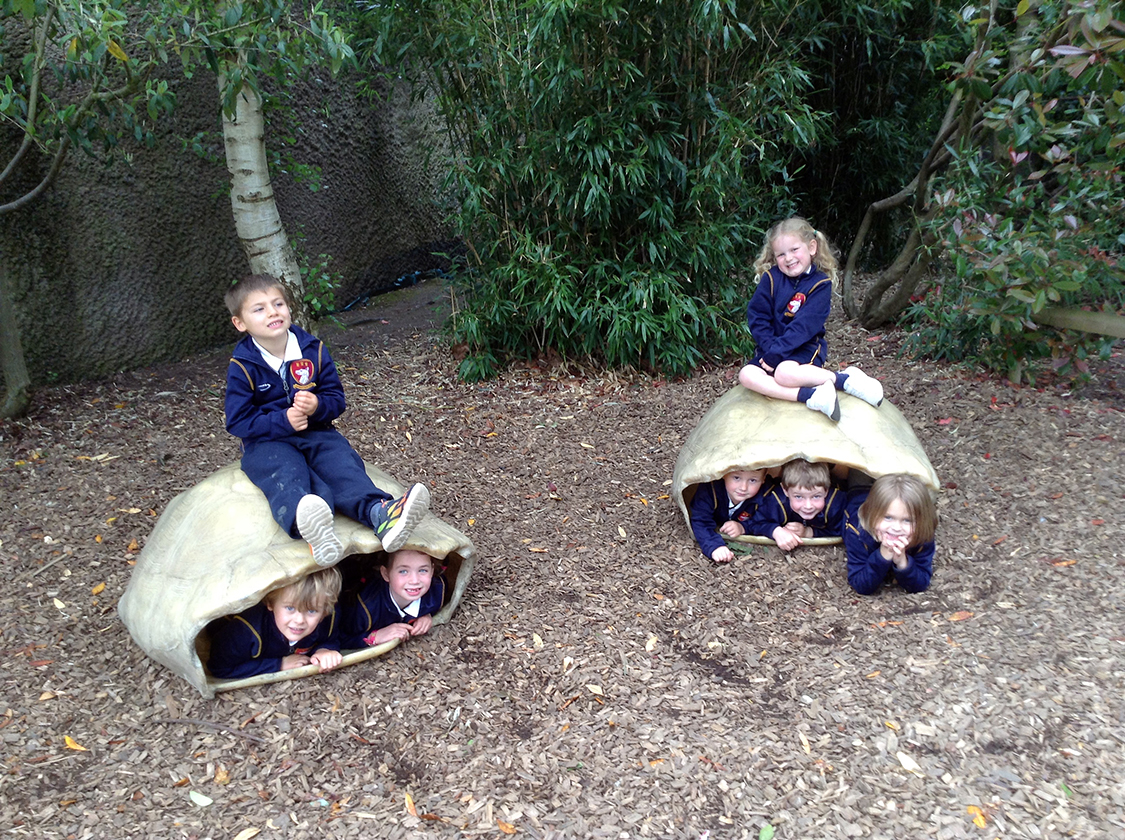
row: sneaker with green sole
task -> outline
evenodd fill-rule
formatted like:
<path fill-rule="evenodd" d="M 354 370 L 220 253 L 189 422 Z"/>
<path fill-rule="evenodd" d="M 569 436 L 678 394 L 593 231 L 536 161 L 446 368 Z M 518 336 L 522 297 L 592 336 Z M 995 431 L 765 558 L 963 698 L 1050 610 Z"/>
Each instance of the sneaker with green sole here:
<path fill-rule="evenodd" d="M 386 552 L 393 552 L 402 547 L 428 511 L 430 500 L 429 490 L 423 484 L 414 484 L 406 494 L 400 498 L 387 500 L 374 507 L 371 514 L 374 531 Z"/>

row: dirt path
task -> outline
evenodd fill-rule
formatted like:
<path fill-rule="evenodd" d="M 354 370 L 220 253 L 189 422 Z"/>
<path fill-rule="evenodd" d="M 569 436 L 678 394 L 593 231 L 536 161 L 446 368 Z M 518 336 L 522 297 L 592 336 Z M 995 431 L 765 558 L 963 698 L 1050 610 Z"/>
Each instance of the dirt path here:
<path fill-rule="evenodd" d="M 1122 550 L 1123 399 L 1111 376 L 1081 399 L 1055 390 L 1024 389 L 894 357 L 897 335 L 870 335 L 836 324 L 829 339 L 834 361 L 857 363 L 883 379 L 889 397 L 911 421 L 944 483 L 934 585 L 923 595 L 854 596 L 838 549 L 805 549 L 788 558 L 765 548 L 722 568 L 701 558 L 666 492 L 676 454 L 703 412 L 732 382 L 733 368 L 709 369 L 681 382 L 520 366 L 492 383 L 460 384 L 448 353 L 422 329 L 445 300 L 440 287 L 424 286 L 346 317 L 355 328 L 330 340 L 350 395 L 343 430 L 362 454 L 403 481 L 431 481 L 436 512 L 475 540 L 479 562 L 454 621 L 380 659 L 332 674 L 201 700 L 184 682 L 139 653 L 114 610 L 154 521 L 173 496 L 239 455 L 221 422 L 225 351 L 94 383 L 38 391 L 31 420 L 0 425 L 0 558 L 10 583 L 2 597 L 0 826 L 10 836 L 42 838 L 195 837 L 453 837 L 760 838 L 873 838 L 1119 838 L 1125 835 L 1125 557 Z"/>

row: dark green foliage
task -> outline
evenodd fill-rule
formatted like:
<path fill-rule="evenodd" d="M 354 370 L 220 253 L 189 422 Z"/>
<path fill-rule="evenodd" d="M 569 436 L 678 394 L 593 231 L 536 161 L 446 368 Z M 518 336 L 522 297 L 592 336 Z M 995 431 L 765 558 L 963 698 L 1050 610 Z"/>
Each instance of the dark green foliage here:
<path fill-rule="evenodd" d="M 402 44 L 402 64 L 430 84 L 450 129 L 454 165 L 448 181 L 458 204 L 453 218 L 468 246 L 470 262 L 459 276 L 460 306 L 451 323 L 453 337 L 471 348 L 461 372 L 469 379 L 489 375 L 506 359 L 551 349 L 566 355 L 596 357 L 612 365 L 644 364 L 673 373 L 688 371 L 711 351 L 747 348 L 743 312 L 748 293 L 746 273 L 765 226 L 792 209 L 783 183 L 793 148 L 818 140 L 818 118 L 801 99 L 809 81 L 798 64 L 804 34 L 789 23 L 791 4 L 698 1 L 687 5 L 645 0 L 582 0 L 496 4 L 435 0 L 406 9 L 372 6 L 367 19 L 374 51 L 384 61 L 392 60 L 385 45 Z"/>
<path fill-rule="evenodd" d="M 988 76 L 966 73 L 960 82 L 966 89 L 990 91 L 982 111 L 992 144 L 963 144 L 945 175 L 934 183 L 936 212 L 929 225 L 955 277 L 942 283 L 915 307 L 914 349 L 942 358 L 973 359 L 1006 373 L 1014 381 L 1033 379 L 1041 360 L 1050 360 L 1052 368 L 1080 379 L 1087 373 L 1087 359 L 1108 353 L 1110 342 L 1094 334 L 1066 333 L 1039 327 L 1034 317 L 1047 306 L 1085 307 L 1113 312 L 1125 305 L 1125 275 L 1119 262 L 1125 240 L 1120 220 L 1125 216 L 1125 120 L 1121 88 L 1125 65 L 1119 58 L 1125 45 L 1121 20 L 1114 26 L 1105 4 L 1072 14 L 1065 4 L 1043 4 L 1041 26 L 1027 29 L 1023 38 L 997 37 L 979 67 L 1014 66 L 996 85 L 980 85 Z M 1031 57 L 1026 65 L 1014 61 L 1016 51 Z M 1032 52 L 1045 42 L 1052 50 Z"/>
<path fill-rule="evenodd" d="M 923 0 L 893 0 L 889 2 L 802 3 L 794 11 L 812 35 L 805 63 L 813 83 L 807 100 L 811 108 L 828 115 L 831 123 L 817 145 L 800 149 L 800 165 L 790 185 L 805 214 L 843 243 L 849 241 L 869 204 L 896 192 L 910 182 L 935 135 L 948 100 L 943 65 L 962 58 L 972 46 L 964 27 L 959 25 L 960 7 Z M 908 213 L 893 213 L 868 237 L 870 261 L 886 260 L 903 239 Z"/>

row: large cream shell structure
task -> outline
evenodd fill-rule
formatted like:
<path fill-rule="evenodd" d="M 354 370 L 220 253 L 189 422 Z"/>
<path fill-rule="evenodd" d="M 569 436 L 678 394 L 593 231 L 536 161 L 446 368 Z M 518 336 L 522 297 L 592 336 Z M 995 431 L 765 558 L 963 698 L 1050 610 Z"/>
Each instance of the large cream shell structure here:
<path fill-rule="evenodd" d="M 218 692 L 318 673 L 315 666 L 236 680 L 214 680 L 204 670 L 210 644 L 204 629 L 210 620 L 246 609 L 261 600 L 267 592 L 297 580 L 317 568 L 306 542 L 290 538 L 274 521 L 266 498 L 235 464 L 222 468 L 172 500 L 158 521 L 139 558 L 129 584 L 117 607 L 134 640 L 147 654 L 187 680 L 208 699 Z M 414 531 L 406 546 L 425 551 L 444 565 L 449 595 L 446 605 L 433 618 L 434 626 L 446 622 L 461 600 L 471 574 L 474 548 L 468 537 L 429 513 Z M 381 552 L 381 543 L 370 528 L 338 514 L 334 527 L 345 548 L 345 556 Z M 387 474 L 367 464 L 367 472 L 376 485 L 397 497 L 405 489 Z M 345 666 L 385 653 L 396 646 L 398 641 L 344 654 Z"/>
<path fill-rule="evenodd" d="M 794 458 L 845 465 L 859 470 L 874 478 L 893 473 L 915 474 L 935 493 L 940 489 L 938 478 L 915 433 L 900 411 L 886 399 L 878 408 L 840 391 L 839 396 L 841 416 L 838 423 L 802 404 L 768 398 L 737 385 L 710 407 L 688 438 L 678 456 L 673 475 L 672 493 L 690 530 L 689 505 L 697 486 L 717 479 L 735 468 L 775 468 Z M 740 540 L 773 544 L 772 539 L 744 537 Z"/>

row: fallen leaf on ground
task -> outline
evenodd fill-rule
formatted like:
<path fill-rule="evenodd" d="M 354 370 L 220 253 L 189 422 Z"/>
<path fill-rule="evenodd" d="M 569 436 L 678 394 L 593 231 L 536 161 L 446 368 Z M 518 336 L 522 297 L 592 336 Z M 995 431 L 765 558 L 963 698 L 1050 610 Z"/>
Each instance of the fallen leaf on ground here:
<path fill-rule="evenodd" d="M 497 820 L 497 826 L 504 834 L 516 834 L 516 826 L 498 819 Z"/>
<path fill-rule="evenodd" d="M 920 776 L 924 775 L 920 767 L 914 759 L 906 753 L 899 751 L 897 757 L 903 768 L 909 772 Z"/>
<path fill-rule="evenodd" d="M 973 611 L 966 611 L 962 610 L 954 613 L 949 616 L 949 621 L 962 621 L 970 618 L 974 616 Z"/>
<path fill-rule="evenodd" d="M 966 809 L 969 814 L 973 815 L 973 823 L 980 828 L 985 828 L 987 824 L 987 818 L 981 809 L 977 806 L 973 805 L 969 805 Z"/>
<path fill-rule="evenodd" d="M 260 833 L 261 829 L 255 827 L 252 827 L 241 830 L 232 840 L 249 840 Z"/>
<path fill-rule="evenodd" d="M 412 796 L 407 792 L 405 795 L 405 806 L 408 813 L 412 816 L 417 816 L 416 808 Z"/>
<path fill-rule="evenodd" d="M 96 596 L 105 590 L 106 585 L 103 581 L 92 588 L 91 594 Z"/>
<path fill-rule="evenodd" d="M 197 791 L 193 790 L 189 792 L 189 797 L 191 801 L 200 807 L 207 807 L 213 804 L 213 799 Z"/>
<path fill-rule="evenodd" d="M 70 749 L 78 751 L 88 751 L 88 749 L 79 744 L 67 734 L 64 738 L 65 746 Z"/>

